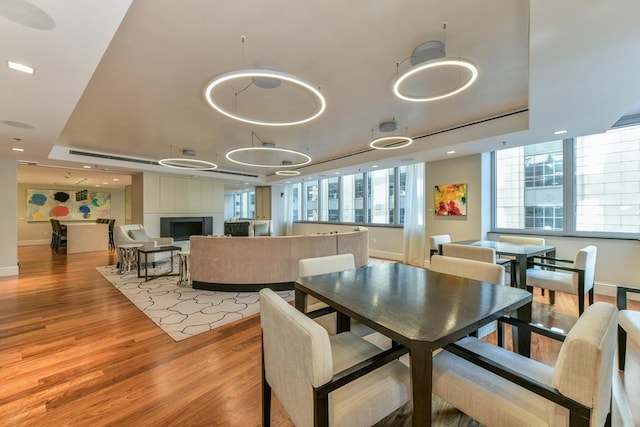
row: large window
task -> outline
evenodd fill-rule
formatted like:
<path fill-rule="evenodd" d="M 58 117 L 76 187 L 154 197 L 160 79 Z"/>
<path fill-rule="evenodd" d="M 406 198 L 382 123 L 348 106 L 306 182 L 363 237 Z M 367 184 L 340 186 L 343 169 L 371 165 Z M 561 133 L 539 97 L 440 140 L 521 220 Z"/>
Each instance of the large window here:
<path fill-rule="evenodd" d="M 406 184 L 406 166 L 401 167 L 378 170 L 369 172 L 308 181 L 292 186 L 293 214 L 294 221 L 394 225 L 402 225 L 404 220 L 404 196 Z M 305 195 L 301 198 L 297 196 L 300 191 Z M 301 216 L 296 215 L 298 211 L 306 213 Z M 301 204 L 296 204 L 299 199 Z"/>
<path fill-rule="evenodd" d="M 238 192 L 233 194 L 233 212 L 232 216 L 243 218 L 255 218 L 255 194 L 254 190 L 249 190 Z"/>
<path fill-rule="evenodd" d="M 640 125 L 614 128 L 606 133 L 524 146 L 496 151 L 494 155 L 494 230 L 533 230 L 544 233 L 635 237 L 640 231 Z"/>

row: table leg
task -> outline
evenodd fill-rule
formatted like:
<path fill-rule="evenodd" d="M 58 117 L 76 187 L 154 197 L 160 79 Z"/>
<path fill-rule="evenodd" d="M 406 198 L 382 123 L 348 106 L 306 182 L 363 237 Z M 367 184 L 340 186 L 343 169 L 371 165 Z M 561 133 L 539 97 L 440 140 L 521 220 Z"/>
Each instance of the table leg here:
<path fill-rule="evenodd" d="M 531 346 L 531 333 L 527 331 L 521 330 L 512 325 L 513 351 L 530 358 Z M 527 258 L 526 254 L 516 256 L 517 278 L 517 284 L 519 288 L 527 290 L 526 281 Z M 517 310 L 517 318 L 526 322 L 530 322 L 532 313 L 532 304 L 528 304 Z"/>
<path fill-rule="evenodd" d="M 336 323 L 337 321 L 336 328 L 336 332 L 339 333 L 346 332 L 350 331 L 350 317 L 340 312 L 336 312 Z"/>
<path fill-rule="evenodd" d="M 431 426 L 432 410 L 432 366 L 433 362 L 431 349 L 426 346 L 419 343 L 415 343 L 410 347 L 411 364 L 411 375 L 413 407 L 412 424 L 415 427 Z"/>
<path fill-rule="evenodd" d="M 299 311 L 303 313 L 305 312 L 307 294 L 296 288 L 294 291 L 295 299 L 295 308 Z"/>

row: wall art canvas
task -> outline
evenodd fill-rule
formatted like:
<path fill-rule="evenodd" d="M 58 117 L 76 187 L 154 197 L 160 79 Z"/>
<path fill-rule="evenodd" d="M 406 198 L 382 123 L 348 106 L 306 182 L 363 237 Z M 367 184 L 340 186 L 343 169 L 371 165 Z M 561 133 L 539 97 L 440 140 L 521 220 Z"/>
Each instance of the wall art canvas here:
<path fill-rule="evenodd" d="M 26 199 L 27 203 L 27 221 L 49 221 L 50 217 L 62 220 L 94 220 L 98 218 L 110 218 L 110 192 L 94 192 L 86 190 L 77 191 L 69 191 L 38 189 L 27 189 Z"/>
<path fill-rule="evenodd" d="M 434 211 L 437 216 L 467 216 L 467 184 L 461 183 L 463 184 L 454 184 L 436 185 L 434 192 Z"/>

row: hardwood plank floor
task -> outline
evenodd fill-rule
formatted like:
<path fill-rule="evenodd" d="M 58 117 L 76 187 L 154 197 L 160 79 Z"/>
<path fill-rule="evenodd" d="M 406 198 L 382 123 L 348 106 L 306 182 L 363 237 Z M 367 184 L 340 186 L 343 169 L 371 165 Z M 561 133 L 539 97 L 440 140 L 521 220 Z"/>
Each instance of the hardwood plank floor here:
<path fill-rule="evenodd" d="M 55 254 L 46 245 L 19 247 L 20 277 L 0 278 L 0 426 L 114 425 L 181 426 L 260 426 L 260 330 L 257 316 L 176 343 L 159 328 L 96 271 L 94 267 L 115 263 L 115 251 L 73 255 Z M 550 323 L 564 325 L 573 323 L 571 313 L 577 313 L 576 301 L 558 294 L 556 306 L 550 310 L 542 304 L 535 311 Z M 552 364 L 558 349 L 543 339 L 532 343 L 534 357 Z M 274 398 L 272 426 L 292 426 L 287 414 Z M 405 425 L 409 418 L 402 413 L 385 421 L 384 425 Z M 460 421 L 454 425 L 469 425 L 470 421 L 451 410 L 443 410 L 443 416 L 458 416 Z M 597 297 L 613 303 L 612 298 Z"/>

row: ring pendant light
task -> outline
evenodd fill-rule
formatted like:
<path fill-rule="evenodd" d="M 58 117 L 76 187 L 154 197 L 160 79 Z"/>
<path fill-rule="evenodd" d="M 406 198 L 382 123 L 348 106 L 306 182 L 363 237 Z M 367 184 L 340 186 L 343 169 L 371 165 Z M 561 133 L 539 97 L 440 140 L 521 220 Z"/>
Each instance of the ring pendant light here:
<path fill-rule="evenodd" d="M 243 161 L 238 159 L 234 159 L 233 156 L 239 153 L 264 152 L 277 152 L 291 154 L 302 157 L 304 160 L 297 163 L 292 162 L 287 166 L 296 167 L 305 165 L 311 162 L 311 157 L 306 154 L 294 150 L 269 146 L 263 146 L 261 147 L 245 147 L 232 150 L 227 153 L 226 158 L 230 161 L 241 165 L 259 167 L 278 168 L 282 168 L 282 161 L 275 162 L 271 164 Z"/>
<path fill-rule="evenodd" d="M 217 169 L 217 165 L 213 163 L 207 161 L 195 159 L 179 158 L 165 158 L 158 161 L 160 165 L 170 168 L 186 170 L 210 170 Z"/>
<path fill-rule="evenodd" d="M 407 136 L 401 135 L 387 136 L 373 139 L 373 135 L 374 129 L 372 129 L 372 140 L 369 145 L 374 149 L 383 150 L 392 150 L 407 147 L 413 143 L 413 139 Z M 380 123 L 377 131 L 388 133 L 397 130 L 397 124 L 395 120 Z"/>
<path fill-rule="evenodd" d="M 320 91 L 309 83 L 295 76 L 275 70 L 263 69 L 248 69 L 235 71 L 222 74 L 213 79 L 207 86 L 205 90 L 205 97 L 208 103 L 216 110 L 222 114 L 233 119 L 250 124 L 266 126 L 290 126 L 305 123 L 315 119 L 323 113 L 326 107 L 326 101 Z M 300 87 L 316 98 L 318 105 L 316 110 L 306 117 L 300 119 L 275 121 L 263 120 L 239 114 L 221 106 L 214 98 L 214 89 L 230 81 L 250 78 L 253 85 L 267 89 L 272 89 L 279 86 L 279 81 L 285 81 Z"/>

